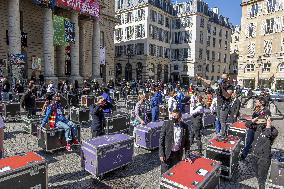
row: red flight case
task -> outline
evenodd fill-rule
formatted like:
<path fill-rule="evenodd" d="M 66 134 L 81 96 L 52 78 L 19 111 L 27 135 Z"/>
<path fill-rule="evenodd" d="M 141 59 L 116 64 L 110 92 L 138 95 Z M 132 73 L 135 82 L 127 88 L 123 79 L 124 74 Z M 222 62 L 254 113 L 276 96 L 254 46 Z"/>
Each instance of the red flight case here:
<path fill-rule="evenodd" d="M 193 158 L 192 163 L 184 161 L 180 162 L 171 169 L 165 173 L 163 175 L 161 179 L 160 187 L 166 189 L 214 189 L 219 188 L 220 181 L 219 172 L 220 166 L 220 162 L 209 159 L 202 157 L 198 157 L 194 159 Z"/>

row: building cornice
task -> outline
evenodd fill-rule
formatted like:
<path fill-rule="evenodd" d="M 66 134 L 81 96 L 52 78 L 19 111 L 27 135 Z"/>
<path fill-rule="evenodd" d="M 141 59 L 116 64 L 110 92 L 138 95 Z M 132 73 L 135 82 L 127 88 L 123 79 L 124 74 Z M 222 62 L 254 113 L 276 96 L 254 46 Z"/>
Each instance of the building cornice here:
<path fill-rule="evenodd" d="M 248 0 L 246 1 L 241 3 L 240 5 L 243 6 L 247 6 L 251 4 L 253 4 L 264 0 Z"/>

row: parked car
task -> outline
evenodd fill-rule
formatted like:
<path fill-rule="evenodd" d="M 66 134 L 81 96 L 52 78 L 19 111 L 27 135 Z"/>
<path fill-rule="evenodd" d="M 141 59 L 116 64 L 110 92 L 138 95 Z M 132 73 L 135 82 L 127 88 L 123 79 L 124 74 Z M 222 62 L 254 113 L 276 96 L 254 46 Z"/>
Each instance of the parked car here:
<path fill-rule="evenodd" d="M 271 95 L 271 99 L 275 101 L 282 102 L 284 101 L 284 92 L 272 92 Z"/>

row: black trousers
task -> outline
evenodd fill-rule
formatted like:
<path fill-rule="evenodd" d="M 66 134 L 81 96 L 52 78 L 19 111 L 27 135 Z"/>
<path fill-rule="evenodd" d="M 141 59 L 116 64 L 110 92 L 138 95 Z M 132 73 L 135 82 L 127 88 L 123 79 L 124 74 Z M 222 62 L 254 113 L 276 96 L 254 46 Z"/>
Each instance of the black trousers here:
<path fill-rule="evenodd" d="M 265 184 L 267 177 L 269 169 L 271 163 L 271 159 L 261 158 L 254 155 L 252 156 L 253 162 L 253 167 L 255 171 L 257 180 L 258 180 L 259 189 L 265 189 Z"/>
<path fill-rule="evenodd" d="M 172 150 L 170 157 L 166 160 L 163 162 L 161 162 L 161 174 L 164 174 L 166 172 L 175 165 L 182 160 L 183 151 L 182 150 L 178 150 L 180 151 L 174 152 Z"/>
<path fill-rule="evenodd" d="M 194 142 L 194 138 L 196 141 L 196 142 L 198 149 L 198 151 L 201 155 L 202 151 L 202 147 L 201 136 L 202 138 L 201 133 L 201 127 L 200 129 L 194 128 L 192 128 L 190 132 L 190 144 L 193 144 Z"/>

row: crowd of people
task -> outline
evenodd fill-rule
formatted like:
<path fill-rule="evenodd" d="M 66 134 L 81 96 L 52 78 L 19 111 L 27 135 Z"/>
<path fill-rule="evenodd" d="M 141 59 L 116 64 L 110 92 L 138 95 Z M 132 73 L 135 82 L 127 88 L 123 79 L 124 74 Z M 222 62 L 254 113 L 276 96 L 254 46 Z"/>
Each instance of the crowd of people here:
<path fill-rule="evenodd" d="M 197 149 L 195 153 L 202 155 L 203 150 L 202 137 L 203 122 L 202 119 L 205 113 L 216 114 L 215 129 L 218 141 L 226 143 L 228 130 L 228 123 L 233 123 L 238 121 L 242 104 L 247 102 L 247 99 L 243 102 L 240 89 L 232 85 L 227 74 L 223 74 L 221 78 L 217 83 L 199 77 L 195 78 L 206 86 L 206 90 L 201 92 L 196 89 L 191 84 L 186 88 L 178 83 L 165 83 L 158 81 L 149 80 L 145 82 L 134 80 L 130 82 L 123 80 L 119 82 L 112 80 L 106 83 L 100 83 L 96 80 L 90 81 L 85 80 L 81 88 L 78 81 L 71 83 L 68 81 L 58 81 L 57 87 L 53 81 L 46 84 L 42 81 L 31 80 L 25 87 L 20 81 L 12 87 L 7 79 L 3 79 L 0 90 L 1 94 L 1 100 L 5 101 L 12 100 L 9 95 L 12 91 L 16 94 L 21 95 L 21 105 L 30 117 L 36 115 L 36 99 L 40 98 L 46 100 L 41 114 L 43 117 L 41 126 L 47 128 L 63 128 L 65 131 L 65 136 L 67 144 L 66 149 L 71 152 L 71 144 L 78 144 L 77 128 L 75 123 L 69 120 L 64 114 L 65 107 L 61 104 L 62 97 L 68 100 L 67 106 L 80 107 L 80 99 L 82 95 L 90 95 L 95 96 L 94 103 L 89 107 L 92 118 L 91 124 L 92 132 L 92 137 L 97 137 L 104 134 L 105 117 L 110 116 L 113 114 L 117 99 L 116 93 L 121 98 L 127 100 L 129 95 L 138 96 L 137 102 L 133 110 L 132 125 L 134 128 L 139 125 L 146 125 L 150 122 L 157 122 L 161 117 L 161 106 L 168 116 L 163 117 L 168 120 L 163 127 L 161 132 L 160 139 L 159 156 L 162 163 L 160 172 L 164 173 L 185 157 L 187 161 L 191 161 L 189 158 L 190 148 L 196 141 Z M 268 107 L 269 97 L 267 94 L 262 94 L 256 99 L 254 112 L 252 116 L 252 120 L 247 122 L 247 141 L 245 146 L 240 155 L 240 160 L 246 159 L 250 151 L 251 151 L 257 170 L 257 177 L 260 188 L 264 188 L 266 178 L 270 164 L 271 156 L 271 146 L 278 133 L 276 128 L 272 126 L 271 115 Z M 183 113 L 189 113 L 192 125 L 187 125 L 182 118 Z M 248 99 L 253 98 L 249 92 Z M 1 119 L 0 121 L 0 131 L 1 129 Z"/>

